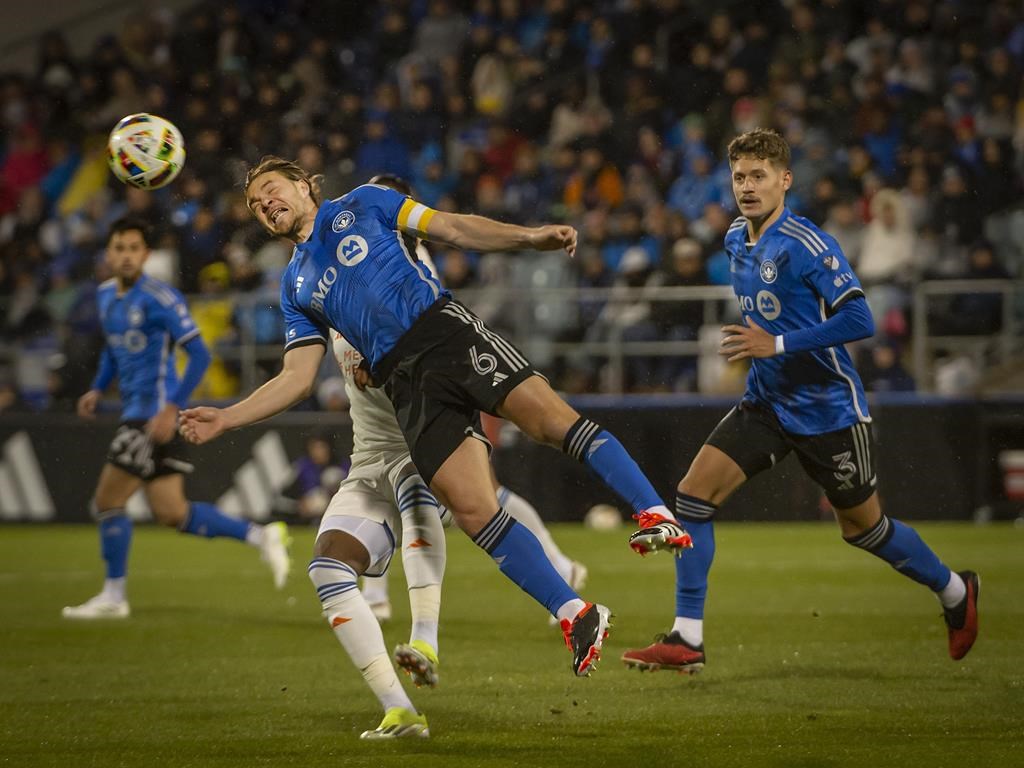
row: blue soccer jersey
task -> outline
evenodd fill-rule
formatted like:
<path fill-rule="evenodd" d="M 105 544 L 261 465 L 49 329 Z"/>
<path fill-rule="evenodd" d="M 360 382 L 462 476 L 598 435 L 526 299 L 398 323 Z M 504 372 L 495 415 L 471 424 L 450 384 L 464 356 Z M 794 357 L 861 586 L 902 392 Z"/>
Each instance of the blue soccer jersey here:
<path fill-rule="evenodd" d="M 787 208 L 751 248 L 747 244 L 747 221 L 742 216 L 733 222 L 724 240 L 729 259 L 732 282 L 742 314 L 775 336 L 820 324 L 835 312 L 843 302 L 863 295 L 863 290 L 836 241 L 806 219 L 793 215 Z M 862 383 L 843 345 L 752 360 L 744 398 L 771 408 L 786 431 L 804 435 L 835 431 L 870 419 Z"/>
<path fill-rule="evenodd" d="M 285 350 L 310 343 L 329 343 L 329 329 L 336 329 L 365 357 L 373 369 L 422 313 L 441 297 L 450 295 L 406 247 L 399 232 L 407 230 L 423 233 L 432 211 L 390 188 L 367 184 L 320 206 L 309 239 L 295 246 L 293 256 L 281 279 L 281 303 L 286 325 Z"/>
<path fill-rule="evenodd" d="M 176 289 L 144 275 L 119 297 L 116 279 L 108 280 L 99 287 L 97 296 L 100 318 L 106 342 L 103 354 L 108 363 L 112 362 L 118 378 L 125 420 L 148 420 L 162 408 L 177 389 L 178 381 L 172 352 L 175 344 L 183 344 L 199 334 L 183 297 Z"/>

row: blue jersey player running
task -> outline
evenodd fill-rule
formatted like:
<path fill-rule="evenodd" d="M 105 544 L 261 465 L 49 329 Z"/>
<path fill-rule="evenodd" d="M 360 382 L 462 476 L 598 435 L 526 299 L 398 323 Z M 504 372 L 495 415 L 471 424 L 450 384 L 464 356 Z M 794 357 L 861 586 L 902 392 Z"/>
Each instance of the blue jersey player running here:
<path fill-rule="evenodd" d="M 628 666 L 654 670 L 662 668 L 694 672 L 704 667 L 703 620 L 708 574 L 715 551 L 713 519 L 719 506 L 750 477 L 771 468 L 791 450 L 830 500 L 844 540 L 890 563 L 897 571 L 934 591 L 944 607 L 950 657 L 960 659 L 969 651 L 977 635 L 978 575 L 970 571 L 954 572 L 945 566 L 912 528 L 883 514 L 877 495 L 871 422 L 862 385 L 843 344 L 873 335 L 873 321 L 860 286 L 835 239 L 785 207 L 785 195 L 792 182 L 789 147 L 778 133 L 757 128 L 734 139 L 728 148 L 734 194 L 741 213 L 724 238 L 734 287 L 745 325 L 726 325 L 720 352 L 731 361 L 752 359 L 745 395 L 710 435 L 677 488 L 676 515 L 693 537 L 693 550 L 676 560 L 676 617 L 672 629 L 649 647 L 627 651 L 622 657 Z M 630 545 L 640 553 L 673 547 L 665 543 L 661 521 L 644 514 Z"/>
<path fill-rule="evenodd" d="M 403 243 L 402 233 L 471 250 L 575 250 L 577 233 L 569 226 L 518 227 L 482 217 L 434 211 L 389 188 L 365 184 L 334 200 L 320 203 L 317 180 L 289 161 L 269 155 L 247 174 L 247 203 L 267 231 L 296 243 L 293 257 L 281 280 L 281 302 L 287 325 L 283 371 L 249 397 L 228 409 L 198 408 L 183 413 L 182 433 L 196 443 L 285 410 L 309 394 L 334 327 L 365 357 L 366 376 L 385 388 L 420 474 L 453 515 L 461 528 L 495 560 L 502 572 L 561 621 L 576 675 L 586 676 L 597 659 L 609 625 L 609 609 L 582 600 L 552 566 L 535 536 L 498 505 L 492 485 L 486 440 L 479 426 L 480 410 L 510 419 L 534 439 L 561 448 L 597 473 L 638 511 L 658 511 L 671 516 L 643 474 L 615 437 L 565 404 L 512 343 L 499 336 L 443 289 Z M 310 571 L 328 617 L 367 609 L 353 573 L 364 570 L 372 554 L 370 537 L 353 525 L 352 531 L 333 531 L 318 538 Z"/>
<path fill-rule="evenodd" d="M 209 538 L 224 537 L 237 539 L 259 548 L 279 588 L 284 585 L 290 566 L 287 550 L 287 533 L 283 522 L 262 526 L 229 517 L 210 503 L 185 501 L 183 475 L 192 471 L 184 441 L 177 434 L 177 417 L 211 360 L 182 296 L 175 289 L 143 274 L 142 269 L 149 252 L 146 224 L 126 217 L 111 225 L 105 259 L 114 276 L 98 289 L 99 314 L 106 341 L 99 368 L 90 390 L 78 400 L 79 415 L 90 420 L 104 391 L 117 377 L 123 406 L 122 421 L 112 441 L 94 494 L 93 511 L 99 523 L 102 556 L 107 566 L 103 591 L 83 604 L 62 609 L 65 619 L 121 619 L 131 615 L 126 595 L 126 571 L 132 536 L 132 522 L 124 510 L 129 498 L 141 487 L 156 519 L 185 533 Z M 188 365 L 179 381 L 174 364 L 174 346 L 180 346 L 188 355 Z"/>

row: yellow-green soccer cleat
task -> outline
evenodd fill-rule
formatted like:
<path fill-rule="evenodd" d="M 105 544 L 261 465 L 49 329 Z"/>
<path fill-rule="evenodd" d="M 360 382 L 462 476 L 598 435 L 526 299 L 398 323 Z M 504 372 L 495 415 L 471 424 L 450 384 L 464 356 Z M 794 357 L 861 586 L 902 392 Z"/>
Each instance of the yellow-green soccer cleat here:
<path fill-rule="evenodd" d="M 416 687 L 436 687 L 439 679 L 438 667 L 439 661 L 436 651 L 424 640 L 415 640 L 408 644 L 399 644 L 395 649 L 393 657 L 396 665 L 408 674 Z"/>
<path fill-rule="evenodd" d="M 289 550 L 292 540 L 285 523 L 281 522 L 272 522 L 263 527 L 263 538 L 260 548 L 261 560 L 270 568 L 276 589 L 281 589 L 285 586 L 291 569 Z"/>
<path fill-rule="evenodd" d="M 429 729 L 425 715 L 415 713 L 403 707 L 392 707 L 387 709 L 383 719 L 376 729 L 363 732 L 359 738 L 366 740 L 381 740 L 408 737 L 414 737 L 425 738 L 429 737 Z"/>

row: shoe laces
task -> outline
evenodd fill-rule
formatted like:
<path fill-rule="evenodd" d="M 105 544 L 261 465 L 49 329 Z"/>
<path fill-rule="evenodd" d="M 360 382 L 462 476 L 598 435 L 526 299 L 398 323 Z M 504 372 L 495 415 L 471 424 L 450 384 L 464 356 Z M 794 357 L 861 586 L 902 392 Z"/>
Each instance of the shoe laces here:
<path fill-rule="evenodd" d="M 655 526 L 663 522 L 671 522 L 671 520 L 660 513 L 645 510 L 633 515 L 633 519 L 637 520 L 640 528 L 643 529 Z"/>

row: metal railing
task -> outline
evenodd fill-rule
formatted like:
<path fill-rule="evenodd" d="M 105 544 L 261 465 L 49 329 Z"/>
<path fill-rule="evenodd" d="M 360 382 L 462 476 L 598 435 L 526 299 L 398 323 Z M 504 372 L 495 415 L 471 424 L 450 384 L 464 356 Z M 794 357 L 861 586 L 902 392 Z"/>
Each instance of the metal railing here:
<path fill-rule="evenodd" d="M 483 288 L 459 290 L 458 299 L 481 315 L 488 324 L 502 330 L 539 367 L 544 368 L 557 358 L 568 356 L 598 358 L 607 366 L 603 379 L 609 391 L 622 391 L 627 359 L 635 357 L 699 357 L 702 343 L 698 340 L 627 341 L 622 336 L 623 327 L 610 324 L 606 338 L 573 341 L 557 340 L 562 334 L 578 328 L 579 308 L 584 304 L 616 308 L 641 302 L 652 304 L 660 302 L 698 302 L 702 304 L 704 325 L 712 325 L 722 322 L 736 302 L 732 289 L 726 286 L 703 286 L 699 287 L 665 287 L 632 289 L 612 288 Z M 216 350 L 222 359 L 237 366 L 240 372 L 242 392 L 249 392 L 261 383 L 258 378 L 259 363 L 271 364 L 281 356 L 281 344 L 260 344 L 254 337 L 250 326 L 242 323 L 238 328 L 238 345 Z M 236 305 L 251 310 L 258 304 L 261 309 L 277 309 L 264 300 L 240 294 Z"/>
<path fill-rule="evenodd" d="M 1024 356 L 1024 338 L 1021 333 L 1024 323 L 1024 280 L 998 280 L 952 280 L 924 281 L 914 286 L 912 297 L 912 368 L 919 391 L 930 392 L 935 390 L 934 364 L 938 354 L 965 355 L 973 360 L 978 370 L 1009 363 Z M 933 333 L 930 326 L 936 320 L 937 301 L 940 297 L 949 300 L 958 295 L 981 295 L 997 295 L 1001 297 L 999 329 L 992 333 Z"/>
<path fill-rule="evenodd" d="M 727 286 L 634 288 L 516 287 L 499 286 L 458 291 L 458 298 L 516 343 L 538 367 L 545 369 L 562 358 L 597 360 L 604 369 L 602 391 L 623 392 L 628 362 L 633 358 L 688 357 L 707 360 L 716 351 L 700 339 L 635 341 L 623 338 L 623 327 L 612 324 L 599 339 L 580 332 L 581 307 L 619 308 L 639 303 L 700 302 L 704 326 L 714 328 L 739 316 L 733 289 Z M 934 392 L 934 368 L 937 354 L 968 355 L 981 369 L 1024 359 L 1024 280 L 946 280 L 921 282 L 912 288 L 912 372 L 921 392 Z M 272 373 L 281 356 L 281 334 L 257 333 L 255 322 L 245 321 L 236 324 L 237 338 L 228 345 L 214 343 L 214 353 L 239 372 L 241 393 L 249 393 L 263 382 L 267 371 Z M 931 326 L 941 315 L 942 302 L 958 294 L 997 294 L 1003 298 L 999 332 L 983 335 L 937 333 Z M 237 315 L 251 318 L 257 310 L 279 316 L 278 306 L 264 295 L 238 294 L 232 298 Z M 18 363 L 18 345 L 0 345 L 0 363 Z"/>

